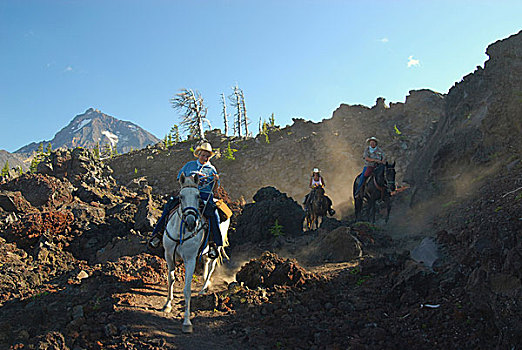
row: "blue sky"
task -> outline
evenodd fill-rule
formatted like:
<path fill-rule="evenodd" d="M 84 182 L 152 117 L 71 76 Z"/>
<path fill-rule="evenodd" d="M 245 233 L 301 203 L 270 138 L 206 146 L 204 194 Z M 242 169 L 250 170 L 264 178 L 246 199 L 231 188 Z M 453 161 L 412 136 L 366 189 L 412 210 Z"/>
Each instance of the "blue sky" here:
<path fill-rule="evenodd" d="M 123 1 L 71 0 L 0 0 L 0 148 L 11 152 L 32 141 L 49 140 L 75 116 L 92 107 L 120 119 L 132 121 L 161 138 L 180 120 L 168 100 L 184 87 L 200 91 L 208 107 L 208 116 L 214 127 L 223 128 L 220 93 L 230 94 L 236 82 L 244 92 L 252 130 L 257 131 L 259 118 L 267 119 L 274 112 L 277 124 L 288 125 L 294 116 L 316 121 L 331 117 L 332 112 L 342 103 L 372 106 L 380 95 L 390 102 L 404 102 L 409 90 L 427 88 L 444 93 L 456 82 L 486 61 L 485 48 L 491 43 L 522 30 L 522 1 L 410 1 L 262 0 Z"/>

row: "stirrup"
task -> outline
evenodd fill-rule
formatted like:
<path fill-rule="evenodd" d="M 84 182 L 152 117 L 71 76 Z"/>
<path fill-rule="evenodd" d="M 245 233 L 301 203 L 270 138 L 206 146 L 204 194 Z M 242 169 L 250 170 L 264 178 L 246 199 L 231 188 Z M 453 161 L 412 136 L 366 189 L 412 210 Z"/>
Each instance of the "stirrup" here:
<path fill-rule="evenodd" d="M 333 208 L 330 208 L 328 211 L 329 215 L 331 216 L 335 215 L 336 212 L 335 211 Z"/>
<path fill-rule="evenodd" d="M 156 236 L 149 240 L 148 245 L 150 248 L 155 249 L 159 247 L 160 243 L 161 242 L 159 237 Z"/>

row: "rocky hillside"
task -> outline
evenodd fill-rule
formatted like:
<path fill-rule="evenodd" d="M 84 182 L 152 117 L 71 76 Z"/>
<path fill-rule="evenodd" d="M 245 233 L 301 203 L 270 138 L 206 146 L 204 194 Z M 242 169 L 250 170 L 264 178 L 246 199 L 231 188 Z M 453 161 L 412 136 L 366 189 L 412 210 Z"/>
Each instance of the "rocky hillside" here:
<path fill-rule="evenodd" d="M 373 107 L 342 105 L 334 112 L 332 118 L 316 123 L 294 118 L 294 124 L 283 129 L 272 128 L 266 138 L 263 134 L 248 140 L 225 137 L 217 130 L 206 135 L 218 153 L 211 161 L 220 172 L 222 184 L 234 199 L 243 196 L 248 202 L 260 187 L 275 185 L 279 190 L 300 201 L 307 192 L 310 173 L 314 167 L 320 168 L 327 184 L 327 192 L 338 206 L 347 206 L 351 201 L 353 179 L 363 166 L 362 155 L 367 137 L 377 135 L 391 162 L 396 161 L 399 179 L 418 148 L 422 148 L 444 112 L 444 96 L 429 90 L 410 91 L 404 103 L 394 103 L 387 107 L 381 97 Z M 146 176 L 155 193 L 168 193 L 178 188 L 174 177 L 186 161 L 194 159 L 190 149 L 194 144 L 183 142 L 165 150 L 161 145 L 129 153 L 108 161 L 114 172 L 115 178 L 124 184 L 136 178 Z M 234 152 L 231 160 L 225 156 L 229 143 Z"/>
<path fill-rule="evenodd" d="M 16 153 L 21 153 L 30 154 L 36 150 L 42 142 L 45 149 L 50 141 L 54 149 L 63 147 L 68 148 L 82 147 L 87 148 L 93 148 L 99 143 L 100 147 L 106 144 L 116 148 L 119 153 L 123 153 L 128 152 L 134 149 L 140 149 L 148 145 L 157 143 L 160 140 L 150 133 L 133 123 L 128 121 L 123 121 L 103 113 L 96 109 L 90 108 L 85 113 L 78 115 L 65 127 L 58 132 L 52 140 L 48 141 L 34 142 L 17 150 Z"/>
<path fill-rule="evenodd" d="M 469 191 L 471 185 L 479 183 L 481 179 L 497 171 L 510 172 L 516 164 L 520 162 L 522 151 L 522 31 L 510 37 L 494 43 L 488 47 L 486 53 L 490 56 L 483 68 L 478 67 L 475 72 L 465 77 L 451 88 L 445 99 L 444 113 L 435 130 L 422 149 L 415 155 L 407 171 L 406 179 L 415 186 L 414 202 L 420 202 L 436 194 L 456 193 L 461 194 Z"/>

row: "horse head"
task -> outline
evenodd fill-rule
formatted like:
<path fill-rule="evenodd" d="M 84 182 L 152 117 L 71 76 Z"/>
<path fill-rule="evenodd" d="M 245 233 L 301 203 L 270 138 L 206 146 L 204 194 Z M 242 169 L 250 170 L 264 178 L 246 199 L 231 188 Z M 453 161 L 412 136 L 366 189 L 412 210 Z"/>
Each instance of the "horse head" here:
<path fill-rule="evenodd" d="M 320 197 L 324 196 L 325 192 L 324 188 L 322 186 L 318 186 L 316 187 L 312 190 L 314 193 L 315 197 L 319 196 Z"/>
<path fill-rule="evenodd" d="M 187 177 L 182 173 L 179 179 L 180 184 L 181 188 L 179 194 L 181 206 L 182 218 L 182 222 L 186 225 L 186 229 L 190 232 L 196 228 L 198 221 L 201 216 L 198 209 L 199 205 L 200 198 L 198 186 L 199 182 L 199 176 L 197 175 Z"/>
<path fill-rule="evenodd" d="M 386 162 L 384 169 L 386 183 L 387 183 L 389 190 L 394 191 L 396 190 L 395 178 L 396 174 L 395 167 L 395 160 L 393 164 L 388 164 L 390 163 Z"/>

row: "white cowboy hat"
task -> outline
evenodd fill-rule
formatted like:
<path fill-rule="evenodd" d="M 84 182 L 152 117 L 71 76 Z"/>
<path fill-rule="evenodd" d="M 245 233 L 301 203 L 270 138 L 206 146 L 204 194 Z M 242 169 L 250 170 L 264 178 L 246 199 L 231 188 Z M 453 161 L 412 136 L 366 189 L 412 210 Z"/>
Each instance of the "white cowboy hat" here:
<path fill-rule="evenodd" d="M 365 141 L 368 143 L 373 140 L 374 141 L 377 143 L 379 142 L 377 138 L 372 136 L 372 137 L 369 138 Z"/>
<path fill-rule="evenodd" d="M 320 173 L 320 170 L 318 168 L 314 168 L 312 172 L 313 173 Z"/>
<path fill-rule="evenodd" d="M 195 148 L 194 155 L 195 157 L 199 157 L 199 153 L 203 150 L 208 152 L 211 154 L 210 157 L 213 157 L 215 153 L 213 152 L 212 147 L 209 142 L 204 142 Z"/>

